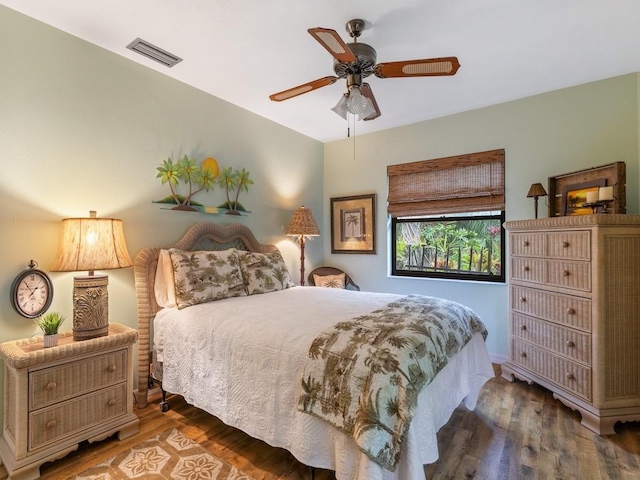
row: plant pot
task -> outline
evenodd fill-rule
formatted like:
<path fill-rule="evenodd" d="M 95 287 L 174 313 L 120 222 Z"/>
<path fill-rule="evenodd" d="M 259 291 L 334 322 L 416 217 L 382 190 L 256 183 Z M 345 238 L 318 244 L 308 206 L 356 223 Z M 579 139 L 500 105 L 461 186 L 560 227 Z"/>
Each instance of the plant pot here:
<path fill-rule="evenodd" d="M 43 340 L 44 344 L 44 348 L 54 347 L 58 345 L 58 334 L 53 334 L 55 335 L 44 335 Z"/>

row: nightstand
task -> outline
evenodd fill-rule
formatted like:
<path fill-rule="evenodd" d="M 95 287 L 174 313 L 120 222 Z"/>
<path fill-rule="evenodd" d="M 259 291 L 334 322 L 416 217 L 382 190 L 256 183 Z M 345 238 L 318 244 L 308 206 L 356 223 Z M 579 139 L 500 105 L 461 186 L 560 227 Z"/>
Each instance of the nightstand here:
<path fill-rule="evenodd" d="M 3 432 L 0 441 L 0 455 L 11 479 L 34 479 L 40 477 L 39 468 L 43 463 L 57 459 L 77 449 L 79 442 L 87 440 L 91 442 L 102 440 L 118 431 L 120 440 L 137 433 L 139 420 L 133 412 L 133 346 L 137 339 L 137 331 L 125 326 L 112 323 L 107 336 L 81 341 L 74 341 L 72 332 L 61 333 L 58 347 L 43 348 L 42 337 L 0 343 L 0 356 L 4 362 Z"/>

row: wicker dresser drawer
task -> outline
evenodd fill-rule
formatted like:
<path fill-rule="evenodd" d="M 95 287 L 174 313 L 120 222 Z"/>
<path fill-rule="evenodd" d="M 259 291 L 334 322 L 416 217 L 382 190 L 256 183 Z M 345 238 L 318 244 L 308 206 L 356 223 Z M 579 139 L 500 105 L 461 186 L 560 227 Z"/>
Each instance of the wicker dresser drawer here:
<path fill-rule="evenodd" d="M 578 396 L 590 401 L 592 388 L 591 369 L 554 354 L 548 351 L 512 337 L 511 342 L 512 353 L 511 357 L 512 361 L 530 371 L 539 375 Z"/>
<path fill-rule="evenodd" d="M 589 231 L 564 231 L 560 232 L 555 232 L 546 234 L 547 245 L 546 246 L 546 257 L 587 261 L 591 260 L 591 237 Z"/>
<path fill-rule="evenodd" d="M 123 349 L 105 355 L 64 364 L 54 368 L 47 368 L 30 372 L 29 377 L 30 393 L 29 397 L 30 403 L 30 411 L 101 388 L 121 382 L 126 379 L 127 367 L 127 350 Z"/>
<path fill-rule="evenodd" d="M 546 276 L 546 260 L 528 257 L 512 257 L 510 264 L 510 273 L 512 278 L 518 280 L 536 283 L 544 283 Z"/>
<path fill-rule="evenodd" d="M 550 292 L 542 290 L 514 285 L 511 289 L 510 295 L 512 311 L 521 313 L 567 326 L 577 328 L 586 332 L 591 332 L 592 326 L 592 303 L 590 299 Z"/>
<path fill-rule="evenodd" d="M 34 412 L 29 415 L 29 450 L 32 451 L 82 430 L 88 429 L 107 420 L 127 413 L 127 403 L 128 399 L 126 383 L 122 383 L 113 387 L 88 394 L 66 402 Z"/>
<path fill-rule="evenodd" d="M 515 256 L 544 257 L 546 243 L 544 233 L 528 233 L 515 233 L 510 236 L 510 241 L 511 255 Z"/>
<path fill-rule="evenodd" d="M 556 286 L 589 292 L 591 291 L 591 264 L 586 262 L 549 261 L 548 260 L 547 271 L 548 275 L 547 282 L 550 285 Z"/>
<path fill-rule="evenodd" d="M 562 355 L 570 359 L 582 362 L 588 365 L 591 365 L 591 335 L 580 331 L 555 324 L 512 312 L 510 328 L 513 336 Z"/>

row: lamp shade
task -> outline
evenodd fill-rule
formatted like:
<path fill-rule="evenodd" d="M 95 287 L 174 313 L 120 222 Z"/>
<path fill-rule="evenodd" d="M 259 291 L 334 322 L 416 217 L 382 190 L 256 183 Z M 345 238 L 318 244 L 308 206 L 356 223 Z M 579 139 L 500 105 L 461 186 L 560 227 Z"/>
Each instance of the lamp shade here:
<path fill-rule="evenodd" d="M 68 218 L 62 220 L 62 230 L 59 247 L 52 271 L 87 271 L 117 269 L 133 266 L 127 249 L 124 238 L 122 220 L 110 218 L 96 218 L 93 210 L 90 218 Z"/>
<path fill-rule="evenodd" d="M 534 197 L 538 197 L 544 196 L 548 195 L 541 183 L 535 183 L 533 184 L 532 184 L 527 194 L 527 198 Z"/>
<path fill-rule="evenodd" d="M 106 218 L 96 218 L 96 212 L 91 210 L 89 218 L 68 218 L 62 220 L 62 232 L 58 251 L 52 271 L 88 271 L 88 276 L 74 276 L 73 307 L 73 338 L 77 341 L 108 335 L 108 277 L 104 275 L 94 275 L 94 270 L 118 269 L 133 266 L 124 239 L 122 221 L 118 219 Z"/>
<path fill-rule="evenodd" d="M 302 206 L 295 210 L 289 223 L 286 230 L 285 235 L 290 236 L 303 236 L 307 237 L 312 236 L 319 236 L 320 232 L 317 224 L 310 209 Z"/>

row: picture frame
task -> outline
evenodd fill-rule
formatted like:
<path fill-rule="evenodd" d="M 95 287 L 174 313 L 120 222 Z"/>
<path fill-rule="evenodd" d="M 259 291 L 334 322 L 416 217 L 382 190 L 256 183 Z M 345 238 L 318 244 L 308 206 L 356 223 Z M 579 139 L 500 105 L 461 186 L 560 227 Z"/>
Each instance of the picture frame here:
<path fill-rule="evenodd" d="M 600 179 L 594 180 L 571 185 L 567 185 L 563 188 L 562 197 L 562 211 L 565 216 L 584 215 L 593 213 L 593 208 L 590 206 L 583 206 L 587 201 L 587 193 L 593 191 L 597 192 L 600 187 L 604 187 L 606 184 L 606 179 L 602 178 Z"/>
<path fill-rule="evenodd" d="M 331 253 L 376 254 L 376 222 L 375 218 L 376 206 L 376 193 L 353 196 L 330 198 L 331 222 Z"/>
<path fill-rule="evenodd" d="M 621 161 L 554 176 L 548 178 L 548 197 L 549 217 L 555 217 L 567 215 L 577 215 L 589 213 L 593 213 L 593 208 L 589 208 L 589 212 L 566 206 L 572 202 L 567 202 L 567 193 L 571 196 L 573 191 L 585 188 L 592 188 L 595 184 L 599 187 L 605 186 L 613 188 L 614 199 L 598 209 L 598 213 L 621 214 L 626 214 L 626 164 Z M 579 191 L 576 195 L 582 195 Z"/>

